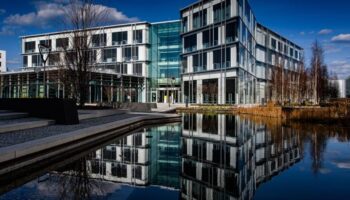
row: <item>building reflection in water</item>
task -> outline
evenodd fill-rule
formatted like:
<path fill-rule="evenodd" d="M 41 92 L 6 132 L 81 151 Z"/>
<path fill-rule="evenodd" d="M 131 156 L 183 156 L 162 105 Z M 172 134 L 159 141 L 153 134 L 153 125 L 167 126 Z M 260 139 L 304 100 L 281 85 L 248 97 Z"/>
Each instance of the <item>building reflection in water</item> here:
<path fill-rule="evenodd" d="M 37 195 L 32 198 L 43 197 L 50 199 L 90 199 L 96 197 L 109 198 L 124 198 L 120 194 L 129 192 L 141 195 L 149 188 L 144 186 L 159 186 L 159 189 L 167 194 L 171 192 L 176 199 L 252 199 L 259 185 L 276 176 L 302 159 L 304 154 L 308 154 L 312 171 L 317 174 L 322 168 L 328 140 L 333 137 L 340 141 L 350 141 L 347 129 L 332 127 L 318 126 L 277 121 L 271 119 L 247 118 L 242 116 L 226 115 L 182 114 L 183 122 L 147 128 L 112 141 L 108 144 L 91 153 L 83 152 L 58 164 L 54 171 L 29 183 L 30 188 L 37 188 Z M 67 162 L 71 159 L 77 162 Z"/>
<path fill-rule="evenodd" d="M 178 124 L 172 124 L 170 125 L 144 129 L 143 131 L 132 134 L 119 139 L 113 143 L 103 148 L 96 151 L 88 162 L 90 166 L 92 177 L 115 182 L 127 183 L 140 186 L 152 185 L 156 185 L 174 188 L 178 188 L 180 168 L 180 140 L 181 126 Z"/>
<path fill-rule="evenodd" d="M 183 114 L 183 124 L 174 124 L 145 129 L 139 132 L 123 137 L 93 153 L 88 161 L 91 177 L 97 179 L 140 186 L 155 185 L 179 190 L 182 199 L 225 199 L 229 198 L 240 199 L 252 199 L 257 186 L 297 162 L 301 159 L 300 139 L 298 135 L 289 128 L 281 128 L 278 134 L 272 134 L 263 123 L 255 123 L 247 119 L 231 115 Z"/>
<path fill-rule="evenodd" d="M 290 129 L 282 129 L 282 133 L 275 137 L 267 130 L 266 125 L 254 123 L 250 120 L 231 115 L 212 115 L 193 114 L 193 115 L 183 115 L 182 152 L 182 164 L 181 197 L 185 199 L 252 199 L 255 191 L 258 185 L 292 165 L 301 159 L 300 141 L 297 134 L 293 133 Z"/>

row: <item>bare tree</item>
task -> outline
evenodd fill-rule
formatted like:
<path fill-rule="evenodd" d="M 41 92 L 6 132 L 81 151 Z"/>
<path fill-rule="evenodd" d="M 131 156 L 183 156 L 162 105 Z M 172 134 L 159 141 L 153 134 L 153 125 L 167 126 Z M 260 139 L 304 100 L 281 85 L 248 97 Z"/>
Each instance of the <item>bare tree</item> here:
<path fill-rule="evenodd" d="M 66 40 L 62 39 L 60 46 L 63 53 L 62 58 L 62 63 L 59 65 L 63 72 L 59 74 L 62 75 L 61 79 L 67 89 L 72 94 L 71 98 L 76 98 L 81 108 L 85 104 L 88 98 L 88 90 L 91 73 L 96 67 L 96 63 L 97 51 L 90 49 L 95 42 L 102 43 L 106 43 L 106 38 L 101 34 L 101 30 L 93 29 L 103 24 L 107 20 L 108 12 L 104 7 L 96 6 L 92 0 L 70 0 L 69 4 L 63 8 L 65 14 L 62 20 L 64 25 L 69 31 L 66 32 Z"/>
<path fill-rule="evenodd" d="M 324 62 L 324 51 L 320 43 L 317 40 L 313 43 L 312 48 L 312 53 L 310 73 L 310 81 L 312 86 L 313 100 L 315 104 L 319 104 L 321 100 L 324 100 L 326 96 L 326 92 L 328 76 L 327 67 Z"/>

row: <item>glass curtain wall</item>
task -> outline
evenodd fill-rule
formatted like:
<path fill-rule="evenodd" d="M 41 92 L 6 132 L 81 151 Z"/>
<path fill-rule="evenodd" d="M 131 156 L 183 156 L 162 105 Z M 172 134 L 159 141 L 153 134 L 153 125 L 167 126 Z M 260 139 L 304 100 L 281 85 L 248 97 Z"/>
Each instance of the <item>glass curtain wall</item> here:
<path fill-rule="evenodd" d="M 170 101 L 174 103 L 179 102 L 181 98 L 180 97 L 181 91 L 180 93 L 181 83 L 180 70 L 181 62 L 180 57 L 181 49 L 181 36 L 180 38 L 181 22 L 179 21 L 172 22 L 158 23 L 151 25 L 150 34 L 151 43 L 150 54 L 150 58 L 151 62 L 150 67 L 148 71 L 148 78 L 149 76 L 148 85 L 149 88 L 148 93 L 148 102 L 161 102 L 165 103 Z"/>

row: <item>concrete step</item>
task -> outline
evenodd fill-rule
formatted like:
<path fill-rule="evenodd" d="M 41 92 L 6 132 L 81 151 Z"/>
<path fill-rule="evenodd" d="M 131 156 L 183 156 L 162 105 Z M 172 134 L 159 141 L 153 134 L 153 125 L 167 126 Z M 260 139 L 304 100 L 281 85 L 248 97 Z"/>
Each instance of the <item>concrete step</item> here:
<path fill-rule="evenodd" d="M 8 112 L 2 112 L 4 113 L 0 113 L 0 120 L 4 120 L 17 119 L 21 118 L 28 117 L 28 114 L 26 113 L 9 112 Z"/>
<path fill-rule="evenodd" d="M 55 121 L 53 120 L 40 120 L 30 121 L 29 117 L 28 120 L 29 121 L 14 123 L 3 125 L 0 126 L 0 134 L 14 131 L 18 131 L 30 129 L 35 128 L 43 127 L 55 124 Z"/>

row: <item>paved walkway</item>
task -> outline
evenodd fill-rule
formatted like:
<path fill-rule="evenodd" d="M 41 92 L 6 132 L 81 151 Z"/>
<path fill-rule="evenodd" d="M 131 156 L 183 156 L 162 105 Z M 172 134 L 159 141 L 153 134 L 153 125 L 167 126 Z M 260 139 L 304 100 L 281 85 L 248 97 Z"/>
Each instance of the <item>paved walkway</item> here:
<path fill-rule="evenodd" d="M 52 125 L 38 128 L 34 128 L 26 130 L 10 132 L 0 134 L 0 148 L 17 144 L 23 143 L 29 141 L 43 138 L 61 134 L 85 128 L 104 124 L 120 120 L 125 119 L 141 116 L 141 114 L 138 114 L 118 114 L 102 117 L 96 118 L 92 118 L 80 121 L 80 124 L 74 125 Z"/>

